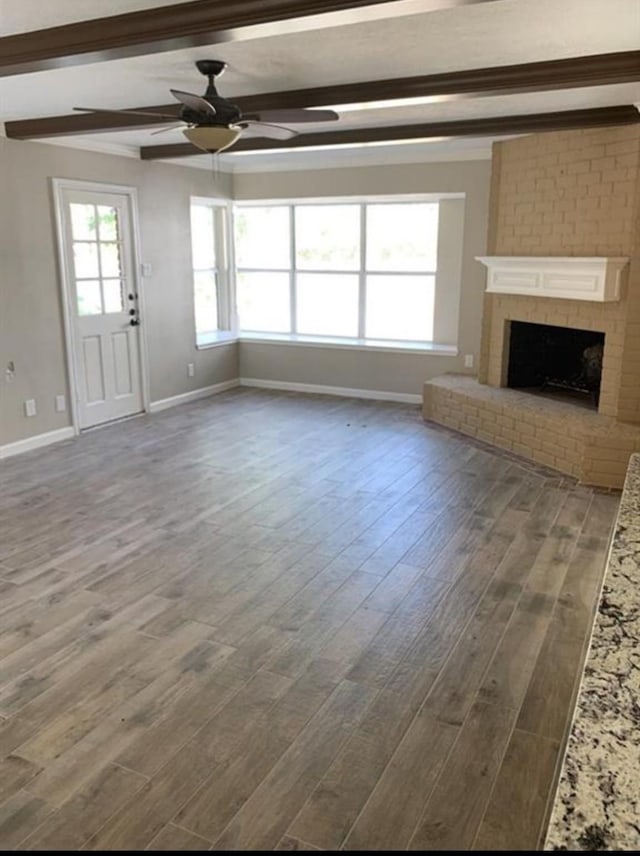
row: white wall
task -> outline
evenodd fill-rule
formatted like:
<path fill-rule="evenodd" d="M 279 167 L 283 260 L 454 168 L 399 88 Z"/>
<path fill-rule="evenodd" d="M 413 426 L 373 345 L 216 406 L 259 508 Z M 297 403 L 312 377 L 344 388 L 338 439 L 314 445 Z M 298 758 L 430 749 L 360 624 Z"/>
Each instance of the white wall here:
<path fill-rule="evenodd" d="M 54 219 L 50 178 L 57 177 L 134 186 L 139 196 L 141 258 L 153 266 L 153 275 L 144 282 L 152 402 L 241 377 L 402 393 L 419 394 L 424 380 L 447 371 L 464 371 L 462 353 L 478 354 L 484 269 L 472 258 L 485 252 L 490 162 L 486 161 L 384 166 L 254 174 L 220 175 L 215 180 L 208 171 L 36 143 L 0 139 L 0 446 L 71 425 L 68 413 L 55 413 L 54 398 L 68 392 Z M 461 283 L 459 318 L 456 314 L 457 299 L 439 306 L 440 328 L 436 334 L 445 342 L 458 338 L 460 357 L 328 349 L 248 342 L 199 351 L 195 347 L 191 270 L 189 205 L 191 196 L 236 196 L 238 200 L 343 196 L 390 195 L 400 193 L 465 193 L 463 223 L 454 199 L 442 215 L 450 221 L 449 236 L 463 228 L 463 248 L 460 273 L 456 271 L 455 253 L 446 277 Z M 23 403 L 35 397 L 39 415 L 31 418 L 24 417 Z M 11 360 L 17 369 L 13 383 L 6 383 L 3 372 Z M 187 377 L 187 362 L 196 363 L 196 376 Z"/>
<path fill-rule="evenodd" d="M 54 397 L 68 392 L 55 229 L 50 178 L 62 177 L 137 187 L 139 201 L 141 257 L 153 265 L 153 276 L 143 281 L 146 310 L 145 324 L 150 360 L 150 381 L 152 402 L 238 377 L 237 344 L 200 352 L 195 349 L 189 223 L 190 196 L 229 196 L 230 178 L 222 174 L 214 185 L 210 172 L 49 145 L 0 139 L 0 446 L 70 425 L 69 413 L 55 413 Z M 23 402 L 35 397 L 38 411 L 37 417 L 24 417 Z M 13 383 L 6 383 L 4 373 L 9 360 L 14 362 L 16 371 Z M 196 363 L 196 377 L 187 377 L 187 362 Z"/>

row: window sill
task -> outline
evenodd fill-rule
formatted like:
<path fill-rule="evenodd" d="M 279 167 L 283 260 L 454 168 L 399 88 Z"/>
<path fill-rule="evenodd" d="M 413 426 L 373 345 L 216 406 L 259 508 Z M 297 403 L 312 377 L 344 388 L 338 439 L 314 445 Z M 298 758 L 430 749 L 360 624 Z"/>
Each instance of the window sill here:
<path fill-rule="evenodd" d="M 238 337 L 237 333 L 230 331 L 213 331 L 215 332 L 199 334 L 196 340 L 196 349 L 200 350 L 218 347 L 234 343 L 238 341 Z"/>
<path fill-rule="evenodd" d="M 410 353 L 437 356 L 458 356 L 458 350 L 457 346 L 426 342 L 356 339 L 343 339 L 338 337 L 312 336 L 300 334 L 246 332 L 239 334 L 239 342 L 266 344 L 266 343 L 313 347 L 397 353 Z"/>

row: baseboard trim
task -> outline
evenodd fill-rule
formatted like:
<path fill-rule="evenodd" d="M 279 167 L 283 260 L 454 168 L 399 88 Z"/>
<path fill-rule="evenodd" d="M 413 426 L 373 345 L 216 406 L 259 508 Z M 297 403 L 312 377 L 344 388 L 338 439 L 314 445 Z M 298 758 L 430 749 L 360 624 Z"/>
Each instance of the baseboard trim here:
<path fill-rule="evenodd" d="M 318 394 L 415 404 L 422 404 L 421 395 L 313 384 L 309 384 L 251 378 L 237 378 L 150 403 L 150 413 L 156 413 L 169 408 L 211 396 L 240 386 Z M 0 460 L 76 437 L 73 427 L 69 426 L 64 428 L 30 437 L 0 446 Z"/>
<path fill-rule="evenodd" d="M 238 378 L 212 385 L 150 403 L 149 412 L 153 414 L 160 411 L 211 396 L 239 386 L 240 382 Z"/>
<path fill-rule="evenodd" d="M 416 404 L 422 404 L 422 395 L 374 390 L 348 388 L 344 387 L 281 381 L 240 377 L 239 386 L 260 388 L 287 391 L 320 394 L 356 398 Z"/>
<path fill-rule="evenodd" d="M 11 457 L 15 455 L 34 450 L 56 443 L 73 438 L 76 434 L 72 426 L 67 427 L 40 434 L 0 446 L 0 460 Z"/>

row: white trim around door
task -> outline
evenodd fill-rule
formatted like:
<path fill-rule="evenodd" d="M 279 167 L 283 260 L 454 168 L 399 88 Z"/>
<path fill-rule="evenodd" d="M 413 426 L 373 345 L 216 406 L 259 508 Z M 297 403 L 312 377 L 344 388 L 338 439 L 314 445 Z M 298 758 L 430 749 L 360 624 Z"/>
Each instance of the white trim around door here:
<path fill-rule="evenodd" d="M 64 206 L 65 193 L 71 192 L 103 194 L 116 194 L 127 199 L 132 283 L 137 299 L 138 312 L 141 322 L 137 329 L 139 374 L 141 387 L 142 411 L 150 412 L 149 366 L 146 327 L 144 284 L 141 274 L 138 223 L 137 190 L 133 187 L 52 177 L 51 184 L 54 204 L 59 274 L 61 287 L 67 372 L 70 391 L 70 412 L 74 434 L 78 434 L 82 428 L 80 391 L 76 353 L 76 335 L 75 330 L 76 296 L 70 280 L 71 260 L 65 225 L 66 221 Z"/>

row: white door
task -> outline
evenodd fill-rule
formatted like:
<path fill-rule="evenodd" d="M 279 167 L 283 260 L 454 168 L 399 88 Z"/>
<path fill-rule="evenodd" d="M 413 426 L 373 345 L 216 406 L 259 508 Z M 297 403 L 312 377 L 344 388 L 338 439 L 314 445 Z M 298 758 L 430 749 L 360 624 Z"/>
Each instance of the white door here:
<path fill-rule="evenodd" d="M 132 214 L 129 196 L 125 194 L 63 188 L 61 202 L 65 265 L 71 332 L 71 354 L 75 378 L 79 428 L 86 428 L 138 413 L 144 409 L 142 392 L 139 325 L 140 321 L 134 264 Z"/>

